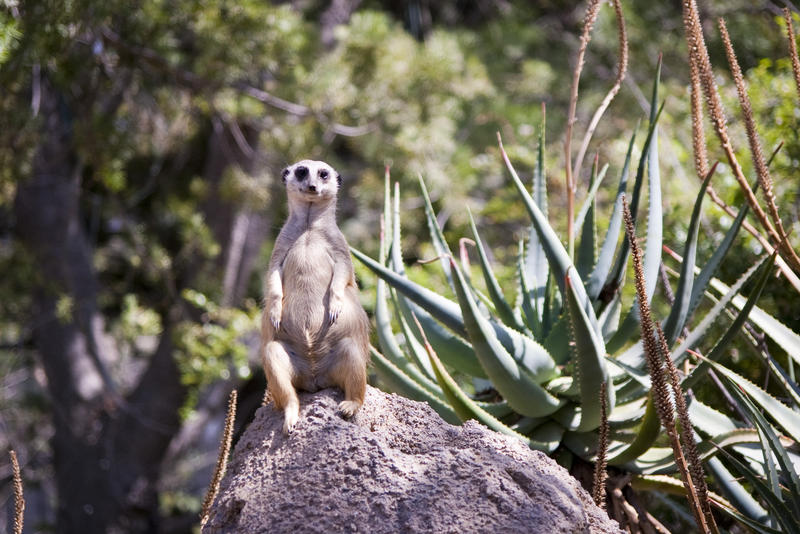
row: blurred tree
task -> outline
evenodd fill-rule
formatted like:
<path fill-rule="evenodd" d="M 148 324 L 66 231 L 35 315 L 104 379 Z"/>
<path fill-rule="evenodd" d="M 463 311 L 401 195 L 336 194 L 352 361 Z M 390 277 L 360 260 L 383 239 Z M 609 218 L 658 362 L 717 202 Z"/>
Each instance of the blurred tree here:
<path fill-rule="evenodd" d="M 311 0 L 294 2 L 146 0 L 133 7 L 116 1 L 7 1 L 0 11 L 0 336 L 3 384 L 0 388 L 0 441 L 19 450 L 26 477 L 41 481 L 44 504 L 57 493 L 58 511 L 53 519 L 45 504 L 29 509 L 62 532 L 188 530 L 195 520 L 197 496 L 182 501 L 176 490 L 190 478 L 177 472 L 185 466 L 204 484 L 211 461 L 193 462 L 199 451 L 212 451 L 227 389 L 246 381 L 239 403 L 256 409 L 263 391 L 256 355 L 250 345 L 261 290 L 259 276 L 284 213 L 283 193 L 274 178 L 284 165 L 304 156 L 328 160 L 346 176 L 339 217 L 351 244 L 370 250 L 376 243 L 384 164 L 392 163 L 394 180 L 409 181 L 422 172 L 451 235 L 464 235 L 464 204 L 472 203 L 496 255 L 515 254 L 524 214 L 507 185 L 493 148 L 495 131 L 501 130 L 519 162 L 532 164 L 541 102 L 547 102 L 549 142 L 560 145 L 573 55 L 583 8 L 571 2 L 476 1 Z M 674 45 L 680 23 L 680 6 L 655 6 L 636 0 L 625 6 L 633 45 L 630 80 L 590 147 L 618 168 L 625 142 L 612 142 L 640 117 L 638 82 L 649 80 L 658 50 L 665 50 L 666 90 L 674 96 L 661 123 L 675 129 L 674 167 L 689 160 L 685 109 L 681 107 L 687 76 L 683 47 Z M 613 79 L 617 42 L 611 9 L 602 11 L 587 59 L 578 117 L 582 125 Z M 759 31 L 747 44 L 746 68 L 765 55 L 776 57 L 780 35 Z M 731 33 L 749 34 L 744 24 L 772 24 L 769 7 L 753 16 L 732 12 Z M 424 221 L 404 221 L 410 259 L 430 253 L 413 242 Z M 557 171 L 550 176 L 555 210 L 562 180 Z M 755 77 L 761 87 L 770 84 L 770 71 L 762 66 Z M 718 2 L 708 9 L 731 9 L 732 3 Z M 407 207 L 419 206 L 418 198 L 407 198 Z"/>

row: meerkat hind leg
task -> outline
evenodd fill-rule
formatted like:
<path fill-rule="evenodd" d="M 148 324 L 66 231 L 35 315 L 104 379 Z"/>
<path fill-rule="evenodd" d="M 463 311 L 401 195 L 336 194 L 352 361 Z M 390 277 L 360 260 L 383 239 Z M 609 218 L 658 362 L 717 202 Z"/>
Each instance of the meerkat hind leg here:
<path fill-rule="evenodd" d="M 338 410 L 344 417 L 349 418 L 353 416 L 363 404 L 366 391 L 366 367 L 364 358 L 360 353 L 359 346 L 351 337 L 342 341 L 338 348 L 337 361 L 331 370 L 330 380 L 344 391 L 345 399 L 338 405 Z"/>
<path fill-rule="evenodd" d="M 276 408 L 283 410 L 285 419 L 283 430 L 285 434 L 291 433 L 299 418 L 299 400 L 295 389 L 292 383 L 294 372 L 293 366 L 289 355 L 283 344 L 277 341 L 271 341 L 266 345 L 263 355 L 263 364 L 268 384 L 268 391 L 275 403 Z"/>

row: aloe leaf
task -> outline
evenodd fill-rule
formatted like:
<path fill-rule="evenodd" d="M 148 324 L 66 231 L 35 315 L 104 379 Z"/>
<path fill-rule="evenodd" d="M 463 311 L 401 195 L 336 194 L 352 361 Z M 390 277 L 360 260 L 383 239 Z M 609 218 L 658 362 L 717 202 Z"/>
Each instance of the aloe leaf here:
<path fill-rule="evenodd" d="M 660 433 L 661 425 L 654 405 L 652 399 L 652 395 L 648 395 L 646 405 L 644 417 L 634 440 L 627 448 L 608 460 L 608 464 L 617 466 L 626 464 L 638 458 L 650 449 Z"/>
<path fill-rule="evenodd" d="M 716 164 L 713 165 L 702 184 L 695 202 L 688 230 L 688 234 L 684 249 L 683 258 L 678 284 L 670 313 L 663 326 L 663 332 L 666 338 L 668 346 L 672 346 L 686 323 L 690 306 L 693 283 L 699 226 L 700 213 L 706 190 L 716 168 Z"/>
<path fill-rule="evenodd" d="M 475 400 L 476 405 L 494 417 L 499 419 L 515 413 L 512 408 L 508 405 L 506 401 L 494 402 L 484 402 Z"/>
<path fill-rule="evenodd" d="M 677 472 L 675 461 L 674 452 L 671 447 L 651 447 L 650 449 L 634 461 L 624 465 L 624 467 L 636 473 L 649 474 L 669 474 Z M 697 443 L 697 449 L 700 459 L 704 461 L 718 454 L 723 447 L 730 447 L 740 444 L 760 443 L 759 434 L 756 430 L 744 428 L 717 435 Z"/>
<path fill-rule="evenodd" d="M 511 307 L 505 298 L 498 282 L 492 270 L 487 256 L 470 210 L 468 208 L 468 213 L 472 232 L 477 246 L 481 268 L 490 299 L 494 306 L 497 316 L 507 325 L 521 332 L 526 330 L 514 313 Z M 523 292 L 523 305 L 527 298 L 527 294 Z"/>
<path fill-rule="evenodd" d="M 387 299 L 387 289 L 385 281 L 379 278 L 376 289 L 376 300 L 375 309 L 376 331 L 380 347 L 393 363 L 423 387 L 441 397 L 442 393 L 438 386 L 433 380 L 432 368 L 426 377 L 421 371 L 421 367 L 415 367 L 405 356 L 395 338 L 391 325 L 391 318 L 388 310 Z M 386 198 L 384 216 L 384 224 L 381 230 L 380 237 L 379 260 L 383 264 L 386 254 L 386 243 L 385 228 L 391 220 L 388 208 L 389 204 L 389 176 L 387 167 L 386 180 Z"/>
<path fill-rule="evenodd" d="M 718 457 L 709 458 L 704 465 L 713 478 L 717 486 L 738 510 L 742 511 L 744 515 L 753 521 L 763 521 L 767 520 L 767 511 L 751 496 L 750 492 L 739 483 L 738 479 L 725 467 Z"/>
<path fill-rule="evenodd" d="M 788 452 L 774 431 L 772 427 L 747 395 L 745 395 L 735 381 L 729 379 L 728 389 L 738 401 L 741 408 L 745 410 L 758 429 L 762 445 L 762 451 L 767 469 L 767 478 L 776 497 L 782 500 L 780 483 L 773 455 L 780 465 L 782 473 L 788 482 L 789 492 L 792 497 L 791 502 L 795 516 L 800 520 L 800 480 Z"/>
<path fill-rule="evenodd" d="M 753 487 L 758 495 L 763 498 L 767 505 L 770 513 L 770 517 L 777 520 L 784 529 L 785 532 L 797 532 L 797 520 L 792 515 L 790 510 L 786 504 L 782 501 L 778 495 L 772 493 L 771 489 L 757 473 L 750 467 L 726 451 L 720 449 L 726 460 L 733 466 L 735 470 L 747 480 Z"/>
<path fill-rule="evenodd" d="M 531 417 L 541 417 L 555 412 L 562 404 L 558 399 L 539 386 L 523 367 L 509 354 L 500 342 L 490 322 L 482 316 L 466 285 L 466 283 L 460 270 L 451 257 L 451 268 L 454 273 L 455 289 L 464 314 L 464 323 L 476 355 L 487 374 L 496 388 L 512 408 L 519 413 Z M 549 358 L 546 352 L 542 349 L 543 354 Z"/>
<path fill-rule="evenodd" d="M 611 299 L 611 300 L 603 309 L 600 316 L 598 317 L 604 341 L 608 341 L 618 329 L 621 315 L 621 311 L 622 305 L 620 292 L 616 292 Z"/>
<path fill-rule="evenodd" d="M 700 432 L 706 435 L 711 435 L 720 434 L 741 428 L 743 425 L 719 411 L 694 398 L 688 406 L 689 415 L 694 427 Z"/>
<path fill-rule="evenodd" d="M 658 74 L 654 84 L 653 99 L 651 99 L 651 106 L 650 123 L 637 169 L 630 201 L 630 209 L 634 223 L 638 220 L 638 210 L 644 178 L 645 167 L 650 168 L 652 146 L 657 146 L 657 125 L 664 106 L 663 101 L 657 112 L 653 113 L 656 108 L 657 100 L 657 94 L 660 71 L 660 63 L 659 61 Z M 606 282 L 606 286 L 610 286 L 614 289 L 619 288 L 624 274 L 630 250 L 630 244 L 625 236 L 613 267 Z M 652 166 L 658 171 L 658 164 Z M 636 310 L 638 308 L 635 304 L 632 309 Z M 652 178 L 652 173 L 648 172 L 648 176 Z M 649 291 L 648 296 L 653 294 Z M 651 287 L 646 283 L 647 288 Z M 646 278 L 646 282 L 651 279 Z M 652 283 L 654 287 L 654 277 Z"/>
<path fill-rule="evenodd" d="M 447 257 L 452 255 L 452 254 L 436 218 L 429 195 L 427 188 L 421 175 L 418 175 L 419 182 L 424 201 L 425 212 L 427 223 L 431 237 L 431 241 L 437 254 L 440 258 L 441 264 L 449 285 L 453 287 L 452 275 Z"/>
<path fill-rule="evenodd" d="M 605 347 L 602 339 L 598 333 L 592 326 L 578 299 L 574 289 L 574 285 L 569 274 L 565 281 L 566 294 L 574 345 L 575 376 L 579 383 L 581 395 L 581 420 L 576 430 L 582 432 L 595 429 L 601 424 L 601 404 L 597 396 L 603 382 L 609 384 L 609 375 L 605 363 Z M 614 387 L 606 387 L 607 394 L 605 399 L 607 410 L 611 411 L 614 405 Z M 574 267 L 571 272 L 575 273 Z"/>
<path fill-rule="evenodd" d="M 762 271 L 756 285 L 752 290 L 745 304 L 731 325 L 703 360 L 692 371 L 682 382 L 682 387 L 686 390 L 692 387 L 696 384 L 700 377 L 704 376 L 708 369 L 709 362 L 718 360 L 723 354 L 727 347 L 734 338 L 741 330 L 743 323 L 747 320 L 760 296 L 772 271 L 772 268 L 775 257 L 775 252 L 767 263 L 760 268 Z"/>
<path fill-rule="evenodd" d="M 395 338 L 391 328 L 391 322 L 386 301 L 386 289 L 384 280 L 379 280 L 376 291 L 376 302 L 375 309 L 376 331 L 380 347 L 386 357 L 404 373 L 409 376 L 424 388 L 435 393 L 442 394 L 436 383 L 422 373 L 419 368 L 413 365 L 405 356 Z"/>
<path fill-rule="evenodd" d="M 525 274 L 529 284 L 529 291 L 528 295 L 532 295 L 533 305 L 539 322 L 543 322 L 544 303 L 548 280 L 548 264 L 546 255 L 535 227 L 530 227 L 528 249 L 525 259 Z M 548 213 L 546 179 L 544 161 L 545 133 L 545 121 L 544 114 L 540 127 L 536 165 L 534 169 L 532 184 L 532 198 L 546 219 Z"/>
<path fill-rule="evenodd" d="M 709 364 L 716 372 L 725 376 L 735 382 L 749 397 L 754 402 L 762 409 L 766 411 L 783 430 L 796 441 L 800 441 L 800 414 L 792 410 L 763 390 L 745 378 L 718 363 L 712 361 L 707 358 L 703 358 L 703 361 Z"/>
<path fill-rule="evenodd" d="M 649 303 L 654 294 L 661 262 L 663 230 L 661 193 L 657 136 L 655 132 L 647 154 L 648 182 L 648 216 L 643 264 L 643 270 L 645 285 L 645 291 Z M 610 353 L 614 353 L 626 343 L 639 324 L 639 308 L 635 297 L 632 309 L 623 320 L 616 334 L 612 336 L 607 345 Z"/>
<path fill-rule="evenodd" d="M 570 343 L 569 319 L 566 314 L 560 317 L 553 326 L 543 343 L 544 347 L 558 365 L 564 365 L 570 360 L 569 342 Z"/>
<path fill-rule="evenodd" d="M 717 509 L 727 514 L 735 520 L 738 521 L 751 529 L 758 534 L 781 534 L 782 531 L 767 526 L 739 512 L 736 508 L 722 504 L 713 499 L 710 502 L 715 505 Z"/>
<path fill-rule="evenodd" d="M 356 249 L 351 248 L 352 255 L 395 289 L 423 308 L 453 332 L 463 337 L 468 337 L 461 311 L 456 303 L 390 270 Z M 544 382 L 558 374 L 553 360 L 543 347 L 530 338 L 500 323 L 486 320 L 495 333 L 492 339 L 497 339 L 507 352 L 511 353 L 516 361 L 536 380 Z"/>
<path fill-rule="evenodd" d="M 399 201 L 399 183 L 395 182 L 394 193 L 392 201 L 392 237 L 390 251 L 391 264 L 394 271 L 401 275 L 405 275 L 405 269 L 402 257 L 401 234 L 401 227 Z"/>
<path fill-rule="evenodd" d="M 443 419 L 452 424 L 458 424 L 460 420 L 454 411 L 438 397 L 422 386 L 378 351 L 371 347 L 371 360 L 383 383 L 387 385 L 390 389 L 412 399 L 428 403 Z"/>
<path fill-rule="evenodd" d="M 436 380 L 431 363 L 424 348 L 410 328 L 406 319 L 400 311 L 397 302 L 396 296 L 392 295 L 395 303 L 395 309 L 397 310 L 396 319 L 399 323 L 405 341 L 406 353 L 418 368 L 423 371 L 425 375 L 432 380 Z"/>
<path fill-rule="evenodd" d="M 607 163 L 603 168 L 598 175 L 597 170 L 597 165 L 595 163 L 592 174 L 590 190 L 584 205 L 579 213 L 575 223 L 576 227 L 581 227 L 581 239 L 577 253 L 576 266 L 579 274 L 584 281 L 590 273 L 595 264 L 596 246 L 595 196 L 598 187 L 606 173 L 608 167 Z"/>
<path fill-rule="evenodd" d="M 737 215 L 722 241 L 710 258 L 697 275 L 692 290 L 691 301 L 689 310 L 690 316 L 696 308 L 708 286 L 711 279 L 729 250 L 742 225 L 743 221 L 749 210 L 749 205 L 745 203 Z M 753 187 L 754 193 L 758 186 L 758 181 Z"/>
<path fill-rule="evenodd" d="M 385 267 L 361 252 L 351 247 L 352 254 L 368 268 L 394 288 L 427 310 L 437 319 L 453 331 L 465 337 L 466 332 L 459 308 L 457 304 L 433 291 L 426 288 Z M 393 254 L 398 248 L 396 240 L 391 246 Z"/>
<path fill-rule="evenodd" d="M 546 255 L 552 274 L 555 278 L 561 294 L 564 295 L 565 290 L 564 281 L 570 267 L 573 267 L 571 259 L 544 215 L 528 193 L 513 167 L 498 135 L 498 139 L 502 156 L 528 212 Z M 574 290 L 579 301 L 594 329 L 600 334 L 600 330 L 592 304 L 587 295 L 582 281 L 576 271 L 573 276 Z"/>
<path fill-rule="evenodd" d="M 517 271 L 520 291 L 520 306 L 522 310 L 526 324 L 533 333 L 534 337 L 538 340 L 543 336 L 543 326 L 541 322 L 541 310 L 536 310 L 536 305 L 539 300 L 530 290 L 530 282 L 523 263 L 524 253 L 524 245 L 521 240 L 519 246 L 518 267 Z"/>
<path fill-rule="evenodd" d="M 677 365 L 681 363 L 685 357 L 688 349 L 696 345 L 705 335 L 709 327 L 717 321 L 732 299 L 738 294 L 742 287 L 753 275 L 763 263 L 767 256 L 762 256 L 740 277 L 723 297 L 715 303 L 711 310 L 705 315 L 696 328 L 690 331 L 682 343 L 672 352 L 671 357 Z M 738 331 L 748 313 L 739 313 L 744 317 L 731 328 L 731 336 L 727 339 L 728 343 Z M 752 291 L 749 298 L 752 302 L 747 311 L 757 302 L 761 292 L 756 293 Z M 768 272 L 758 279 L 756 287 L 762 287 L 767 282 Z M 719 350 L 723 350 L 726 345 L 722 345 Z"/>
<path fill-rule="evenodd" d="M 446 328 L 422 308 L 401 294 L 396 292 L 394 296 L 397 307 L 407 323 L 412 322 L 414 316 L 419 321 L 428 340 L 444 363 L 470 376 L 481 378 L 486 378 L 485 372 L 478 361 L 470 344 Z"/>
<path fill-rule="evenodd" d="M 533 449 L 540 450 L 547 453 L 552 452 L 558 445 L 560 439 L 547 442 L 538 442 L 520 434 L 504 424 L 482 408 L 465 393 L 450 375 L 433 350 L 431 349 L 429 353 L 437 379 L 446 396 L 460 418 L 465 421 L 473 418 L 493 430 L 513 437 L 523 442 Z"/>
<path fill-rule="evenodd" d="M 609 225 L 594 268 L 587 281 L 587 292 L 592 300 L 597 300 L 608 276 L 612 265 L 622 225 L 622 199 L 626 191 L 633 148 L 638 127 L 638 122 L 631 137 L 622 171 L 612 214 L 609 220 Z"/>
<path fill-rule="evenodd" d="M 609 167 L 606 163 L 598 172 L 596 166 L 594 167 L 590 183 L 590 187 L 586 197 L 575 219 L 575 227 L 580 227 L 584 225 L 586 218 L 590 211 L 593 211 L 595 204 L 596 194 L 606 175 Z"/>

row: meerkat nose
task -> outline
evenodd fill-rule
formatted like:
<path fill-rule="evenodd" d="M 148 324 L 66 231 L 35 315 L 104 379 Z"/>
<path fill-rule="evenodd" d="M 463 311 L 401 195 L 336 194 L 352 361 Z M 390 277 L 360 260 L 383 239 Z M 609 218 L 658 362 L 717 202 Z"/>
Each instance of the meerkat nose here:
<path fill-rule="evenodd" d="M 309 185 L 308 188 L 309 191 L 312 192 L 316 192 L 317 190 L 316 185 Z"/>
<path fill-rule="evenodd" d="M 298 166 L 295 170 L 295 176 L 300 180 L 304 179 L 308 176 L 309 172 L 308 168 L 304 166 Z"/>

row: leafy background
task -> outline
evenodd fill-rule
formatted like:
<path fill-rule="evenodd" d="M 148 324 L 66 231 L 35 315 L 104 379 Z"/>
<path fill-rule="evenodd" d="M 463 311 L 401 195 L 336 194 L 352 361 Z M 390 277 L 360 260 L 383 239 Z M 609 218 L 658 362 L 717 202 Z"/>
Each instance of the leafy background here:
<path fill-rule="evenodd" d="M 193 528 L 214 461 L 227 391 L 240 389 L 238 431 L 261 401 L 264 383 L 255 353 L 262 272 L 286 211 L 278 174 L 284 165 L 305 157 L 330 161 L 346 178 L 339 208 L 340 225 L 352 246 L 377 255 L 385 165 L 402 187 L 404 261 L 413 280 L 440 291 L 447 285 L 435 267 L 414 267 L 417 259 L 432 258 L 416 177 L 423 175 L 450 246 L 469 233 L 466 206 L 470 206 L 503 286 L 511 294 L 518 240 L 527 236 L 527 214 L 505 173 L 494 139 L 499 130 L 523 179 L 531 179 L 543 101 L 547 109 L 547 173 L 552 223 L 563 236 L 563 137 L 571 76 L 584 6 L 568 2 L 462 1 L 297 1 L 291 2 L 143 1 L 136 6 L 91 0 L 8 2 L 0 9 L 0 368 L 0 446 L 18 450 L 26 484 L 28 528 L 65 531 L 86 528 L 88 518 L 95 529 L 186 531 Z M 667 103 L 660 124 L 666 244 L 679 251 L 699 184 L 692 170 L 686 55 L 679 5 L 624 2 L 631 48 L 630 73 L 589 148 L 615 176 L 623 163 L 629 133 L 648 111 L 648 91 L 659 52 L 663 54 L 662 91 Z M 785 142 L 775 162 L 779 208 L 795 245 L 798 238 L 798 110 L 779 9 L 745 2 L 704 2 L 700 9 L 726 108 L 735 111 L 736 97 L 713 20 L 725 16 L 750 87 L 765 151 Z M 580 87 L 577 128 L 580 132 L 613 80 L 617 46 L 613 12 L 605 7 L 600 13 Z M 780 279 L 771 279 L 759 304 L 795 331 L 800 330 L 799 297 Z M 742 233 L 718 277 L 730 283 L 752 264 L 760 246 Z M 698 258 L 708 258 L 731 220 L 711 206 L 703 212 Z M 765 367 L 744 356 L 748 348 L 737 344 L 726 361 L 757 384 L 766 384 Z M 713 185 L 732 206 L 743 205 L 741 193 L 722 164 Z M 365 307 L 373 311 L 375 277 L 357 265 Z M 731 127 L 747 173 L 751 175 L 742 126 L 731 112 Z M 10 466 L 2 462 L 0 498 L 11 505 Z M 607 213 L 615 188 L 600 189 L 598 213 Z M 590 156 L 579 178 L 579 192 L 587 189 Z M 667 302 L 659 296 L 653 306 L 657 316 L 666 317 Z"/>

